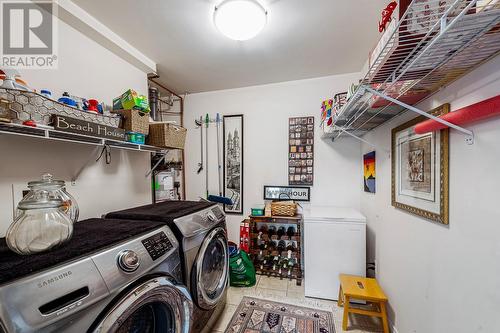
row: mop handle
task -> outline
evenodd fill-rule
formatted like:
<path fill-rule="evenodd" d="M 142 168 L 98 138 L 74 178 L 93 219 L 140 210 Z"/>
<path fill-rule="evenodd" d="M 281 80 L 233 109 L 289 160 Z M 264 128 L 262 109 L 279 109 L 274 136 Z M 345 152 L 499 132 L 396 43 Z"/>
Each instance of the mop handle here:
<path fill-rule="evenodd" d="M 201 164 L 202 166 L 203 164 L 203 125 L 202 127 L 203 122 L 203 118 L 204 117 L 200 116 L 200 141 L 201 145 L 200 154 L 201 160 L 200 158 Z"/>
<path fill-rule="evenodd" d="M 220 146 L 220 126 L 221 118 L 219 113 L 218 112 L 216 116 L 217 142 L 217 150 L 218 170 L 218 182 L 219 192 L 219 196 L 222 196 L 222 192 L 221 175 L 222 170 L 221 165 Z"/>
<path fill-rule="evenodd" d="M 208 200 L 209 191 L 208 186 L 209 188 L 208 179 L 209 175 L 208 168 L 209 161 L 208 154 L 208 145 L 209 147 L 208 140 L 208 132 L 209 124 L 210 120 L 208 112 L 205 117 L 205 121 L 206 129 L 205 133 L 206 137 L 206 150 L 205 154 L 206 162 L 205 168 L 206 180 L 206 197 Z"/>

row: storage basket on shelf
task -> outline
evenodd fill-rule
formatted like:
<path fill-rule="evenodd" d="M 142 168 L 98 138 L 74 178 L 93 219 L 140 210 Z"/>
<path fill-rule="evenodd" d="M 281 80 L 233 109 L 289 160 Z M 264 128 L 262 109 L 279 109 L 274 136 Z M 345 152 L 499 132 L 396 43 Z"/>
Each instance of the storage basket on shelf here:
<path fill-rule="evenodd" d="M 172 123 L 150 123 L 149 128 L 149 135 L 146 142 L 147 144 L 160 147 L 171 148 L 184 149 L 185 141 L 186 137 L 187 129 Z"/>
<path fill-rule="evenodd" d="M 271 203 L 271 207 L 272 215 L 275 216 L 295 216 L 297 211 L 297 205 L 295 202 L 291 201 L 276 201 Z"/>
<path fill-rule="evenodd" d="M 129 132 L 133 132 L 140 133 L 145 135 L 149 135 L 149 114 L 141 112 L 137 110 L 115 110 L 111 112 L 121 115 L 123 119 L 122 128 Z"/>
<path fill-rule="evenodd" d="M 6 110 L 2 116 L 4 118 L 10 119 L 14 122 L 20 123 L 26 120 L 33 120 L 39 124 L 48 125 L 52 125 L 53 115 L 65 116 L 80 120 L 116 128 L 119 127 L 121 118 L 117 115 L 111 114 L 102 114 L 95 112 L 91 112 L 83 111 L 75 107 L 64 104 L 47 97 L 36 92 L 5 88 L 0 88 L 0 100 L 3 100 L 4 107 Z"/>

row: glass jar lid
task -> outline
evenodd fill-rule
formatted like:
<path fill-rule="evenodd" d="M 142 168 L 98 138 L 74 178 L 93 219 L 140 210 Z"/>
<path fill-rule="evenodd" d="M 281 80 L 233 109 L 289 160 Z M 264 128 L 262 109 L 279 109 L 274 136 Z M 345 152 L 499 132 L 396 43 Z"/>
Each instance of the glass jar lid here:
<path fill-rule="evenodd" d="M 21 201 L 18 205 L 18 209 L 25 210 L 35 209 L 56 208 L 62 207 L 64 203 L 61 199 L 55 199 L 49 197 L 49 191 L 41 191 L 31 200 Z"/>
<path fill-rule="evenodd" d="M 35 187 L 54 186 L 61 187 L 65 186 L 65 182 L 62 180 L 55 180 L 53 179 L 53 175 L 49 173 L 46 173 L 42 175 L 41 180 L 32 181 L 28 182 L 28 187 L 31 188 Z"/>

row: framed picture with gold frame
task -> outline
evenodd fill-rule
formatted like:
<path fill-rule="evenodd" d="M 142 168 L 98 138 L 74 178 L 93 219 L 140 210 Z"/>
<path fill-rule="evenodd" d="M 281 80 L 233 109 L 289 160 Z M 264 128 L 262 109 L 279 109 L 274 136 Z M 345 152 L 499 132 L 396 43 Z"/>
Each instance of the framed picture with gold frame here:
<path fill-rule="evenodd" d="M 416 134 L 413 129 L 415 125 L 427 119 L 422 115 L 392 129 L 392 206 L 441 224 L 449 225 L 449 128 L 430 133 Z M 450 104 L 445 104 L 429 112 L 429 113 L 436 116 L 440 116 L 449 112 Z"/>

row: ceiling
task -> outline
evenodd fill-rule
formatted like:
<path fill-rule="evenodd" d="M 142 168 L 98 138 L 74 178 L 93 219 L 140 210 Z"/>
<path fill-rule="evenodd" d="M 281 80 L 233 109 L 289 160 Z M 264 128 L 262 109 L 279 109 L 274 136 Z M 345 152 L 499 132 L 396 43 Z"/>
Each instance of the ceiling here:
<path fill-rule="evenodd" d="M 209 91 L 308 78 L 359 71 L 365 62 L 371 49 L 376 43 L 379 35 L 378 26 L 381 10 L 389 0 L 259 0 L 268 12 L 268 24 L 256 38 L 246 41 L 233 41 L 220 34 L 215 28 L 212 17 L 214 8 L 222 0 L 150 0 L 146 1 L 128 0 L 74 0 L 74 2 L 157 63 L 158 72 L 161 82 L 178 93 Z"/>

